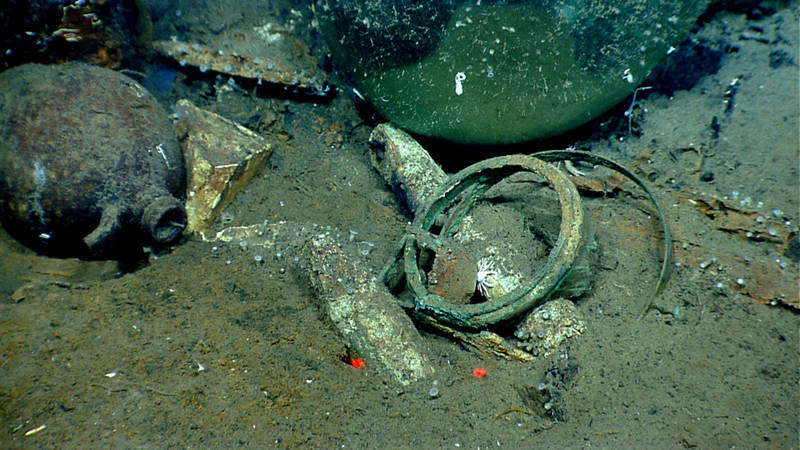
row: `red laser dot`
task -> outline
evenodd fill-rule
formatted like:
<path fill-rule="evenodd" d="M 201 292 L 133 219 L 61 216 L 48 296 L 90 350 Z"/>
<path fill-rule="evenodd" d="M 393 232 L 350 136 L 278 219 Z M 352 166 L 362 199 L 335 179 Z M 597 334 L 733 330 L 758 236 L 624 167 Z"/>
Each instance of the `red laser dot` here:
<path fill-rule="evenodd" d="M 362 368 L 365 366 L 365 362 L 363 359 L 359 358 L 355 359 L 351 359 L 350 363 L 354 368 Z"/>
<path fill-rule="evenodd" d="M 475 368 L 472 372 L 474 376 L 480 378 L 486 376 L 487 372 L 486 369 L 482 368 Z"/>

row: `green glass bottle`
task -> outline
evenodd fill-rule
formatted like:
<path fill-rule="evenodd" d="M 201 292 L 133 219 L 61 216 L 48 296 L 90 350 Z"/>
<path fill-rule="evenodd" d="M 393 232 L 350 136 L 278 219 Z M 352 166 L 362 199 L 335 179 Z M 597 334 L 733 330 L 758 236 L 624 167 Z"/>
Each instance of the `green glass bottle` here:
<path fill-rule="evenodd" d="M 673 0 L 514 0 L 502 1 L 477 0 L 319 0 L 315 11 L 337 66 L 354 86 L 385 118 L 414 133 L 469 144 L 505 144 L 545 138 L 566 132 L 593 119 L 627 97 L 666 54 L 686 35 L 709 1 Z"/>

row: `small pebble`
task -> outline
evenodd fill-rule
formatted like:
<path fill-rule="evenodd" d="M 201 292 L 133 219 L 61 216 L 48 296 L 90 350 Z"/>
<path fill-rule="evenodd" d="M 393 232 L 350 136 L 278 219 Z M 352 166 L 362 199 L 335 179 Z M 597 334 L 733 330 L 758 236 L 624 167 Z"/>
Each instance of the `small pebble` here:
<path fill-rule="evenodd" d="M 440 394 L 439 388 L 435 386 L 429 389 L 428 394 L 430 398 L 438 398 Z"/>

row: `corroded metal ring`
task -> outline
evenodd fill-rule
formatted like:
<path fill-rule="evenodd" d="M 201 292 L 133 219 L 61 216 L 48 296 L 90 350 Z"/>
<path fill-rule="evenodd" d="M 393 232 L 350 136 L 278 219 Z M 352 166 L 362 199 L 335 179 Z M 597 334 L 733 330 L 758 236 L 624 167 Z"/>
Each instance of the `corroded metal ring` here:
<path fill-rule="evenodd" d="M 466 328 L 478 329 L 512 318 L 540 304 L 558 285 L 572 266 L 582 242 L 583 212 L 581 199 L 575 185 L 556 167 L 532 156 L 522 155 L 512 155 L 487 159 L 466 168 L 450 178 L 427 208 L 412 223 L 412 232 L 405 236 L 395 264 L 391 265 L 384 273 L 384 280 L 388 285 L 399 281 L 399 270 L 403 271 L 407 289 L 413 294 L 415 311 L 430 316 L 438 321 Z M 523 171 L 532 172 L 545 178 L 556 192 L 561 206 L 561 222 L 559 236 L 545 263 L 528 281 L 502 296 L 480 304 L 454 304 L 428 291 L 422 278 L 419 260 L 420 250 L 440 244 L 440 239 L 453 234 L 461 220 L 476 202 L 487 190 L 512 174 Z M 453 206 L 463 192 L 468 198 L 458 206 L 448 222 L 437 235 L 430 233 L 436 220 L 446 209 Z M 402 258 L 402 270 L 399 263 Z"/>

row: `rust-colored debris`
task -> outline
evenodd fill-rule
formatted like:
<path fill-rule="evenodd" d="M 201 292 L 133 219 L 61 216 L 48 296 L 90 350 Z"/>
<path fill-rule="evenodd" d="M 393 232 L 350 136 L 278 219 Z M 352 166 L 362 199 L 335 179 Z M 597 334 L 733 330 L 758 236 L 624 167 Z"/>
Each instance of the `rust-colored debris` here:
<path fill-rule="evenodd" d="M 122 44 L 126 39 L 113 24 L 115 20 L 114 15 L 114 10 L 110 3 L 102 0 L 66 2 L 60 7 L 62 16 L 59 24 L 44 40 L 47 44 L 46 51 L 54 56 L 55 60 L 61 62 L 72 60 L 79 60 L 103 67 L 115 69 L 119 67 L 122 56 Z"/>
<path fill-rule="evenodd" d="M 570 178 L 576 185 L 582 194 L 592 196 L 610 196 L 618 193 L 624 191 L 639 198 L 644 198 L 643 195 L 637 192 L 631 192 L 626 190 L 623 185 L 628 180 L 620 173 L 614 172 L 605 178 L 599 178 L 583 176 L 571 176 Z"/>
<path fill-rule="evenodd" d="M 309 54 L 305 45 L 288 35 L 282 35 L 282 40 L 295 40 L 288 46 L 278 46 L 264 42 L 265 55 L 255 55 L 215 48 L 195 43 L 191 43 L 174 40 L 159 40 L 153 42 L 153 48 L 162 55 L 172 59 L 182 66 L 191 66 L 202 72 L 213 72 L 255 81 L 258 85 L 265 82 L 303 89 L 308 94 L 324 96 L 330 92 L 326 73 L 319 68 L 315 59 Z"/>
<path fill-rule="evenodd" d="M 674 256 L 675 261 L 687 266 L 706 272 L 711 276 L 722 279 L 714 283 L 720 283 L 719 289 L 728 289 L 747 295 L 760 303 L 774 305 L 778 302 L 800 310 L 800 299 L 797 294 L 800 286 L 796 264 L 789 264 L 783 269 L 775 259 L 782 260 L 781 256 L 746 257 L 721 250 L 693 244 L 677 245 Z"/>
<path fill-rule="evenodd" d="M 530 362 L 535 360 L 535 356 L 516 347 L 501 336 L 493 332 L 486 330 L 478 332 L 471 332 L 453 328 L 435 320 L 432 317 L 420 314 L 416 316 L 416 320 L 450 337 L 459 342 L 476 350 L 481 353 L 501 357 L 508 360 L 524 362 Z"/>
<path fill-rule="evenodd" d="M 698 255 L 687 255 L 681 258 L 681 252 L 677 252 L 678 261 L 701 266 L 711 261 L 725 268 L 727 272 L 735 275 L 733 286 L 761 303 L 770 304 L 779 302 L 800 310 L 800 280 L 797 264 L 785 255 L 787 248 L 792 240 L 797 239 L 797 230 L 790 227 L 784 219 L 773 214 L 765 214 L 747 206 L 747 202 L 715 197 L 709 194 L 683 191 L 673 194 L 677 200 L 692 206 L 711 220 L 717 229 L 734 235 L 748 241 L 765 241 L 774 245 L 774 250 L 749 257 L 731 254 L 720 250 L 698 247 L 697 251 L 703 258 Z M 693 247 L 689 247 L 690 254 Z"/>
<path fill-rule="evenodd" d="M 765 214 L 749 208 L 743 203 L 728 199 L 723 199 L 704 193 L 682 191 L 675 194 L 678 201 L 687 203 L 711 219 L 719 230 L 733 233 L 750 240 L 763 240 L 776 244 L 779 251 L 783 252 L 786 246 L 793 236 L 793 231 L 785 224 L 783 217 L 776 217 L 772 214 Z"/>
<path fill-rule="evenodd" d="M 798 238 L 797 229 L 787 224 L 784 217 L 778 217 L 773 213 L 763 213 L 749 206 L 747 201 L 727 198 L 719 198 L 710 194 L 687 191 L 671 193 L 675 201 L 688 205 L 711 221 L 699 229 L 685 227 L 683 221 L 671 224 L 675 243 L 674 262 L 713 273 L 723 288 L 744 294 L 763 304 L 775 304 L 780 303 L 800 310 L 800 277 L 797 263 L 786 255 L 790 243 Z M 616 173 L 603 178 L 573 175 L 572 180 L 583 194 L 596 196 L 613 195 L 623 192 L 633 197 L 641 198 L 637 192 L 628 190 L 623 184 L 625 179 Z M 619 232 L 628 235 L 630 239 L 620 240 L 619 245 L 641 249 L 646 248 L 652 241 L 652 228 L 637 226 L 621 217 L 615 227 Z M 718 241 L 710 241 L 701 237 L 710 227 L 755 246 L 750 247 L 745 244 L 741 251 L 734 254 L 721 248 Z M 754 245 L 766 246 L 766 251 Z"/>

